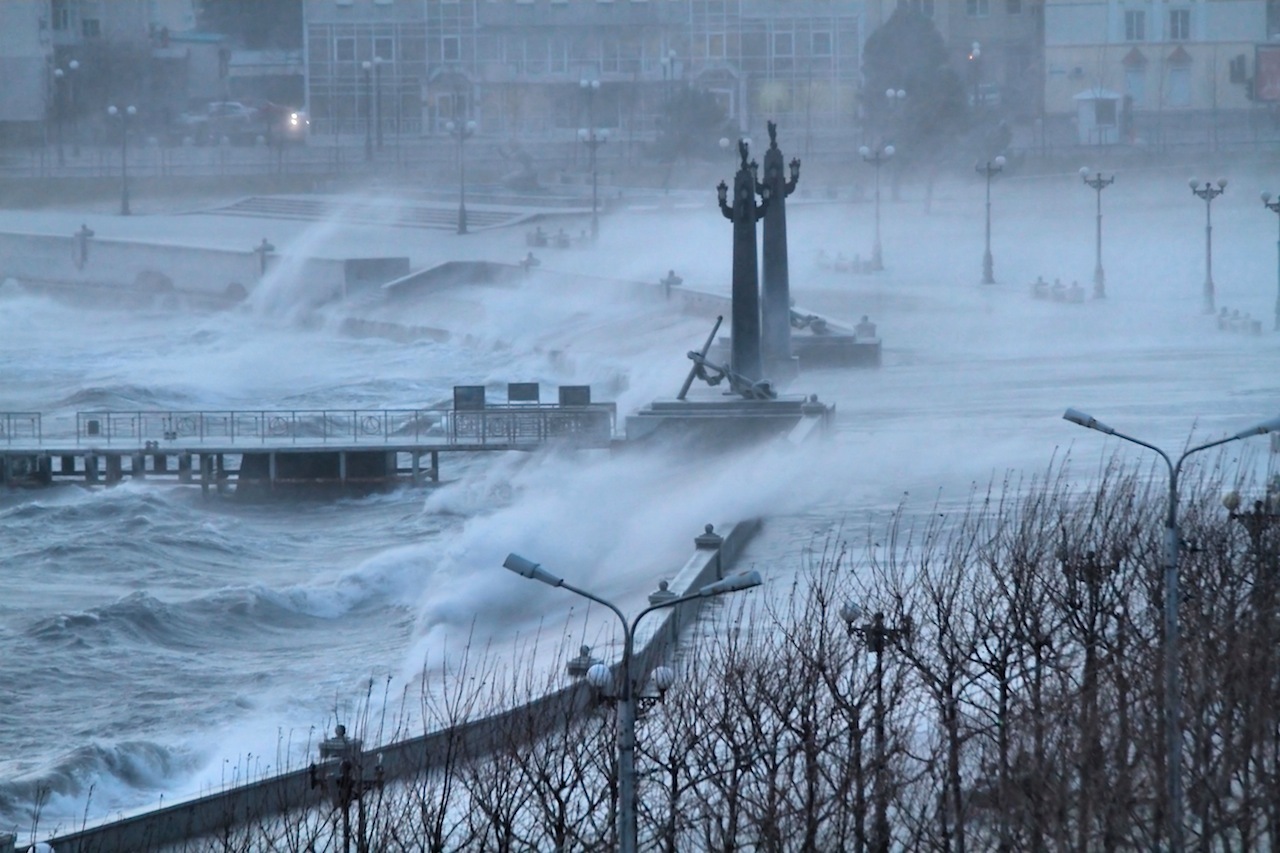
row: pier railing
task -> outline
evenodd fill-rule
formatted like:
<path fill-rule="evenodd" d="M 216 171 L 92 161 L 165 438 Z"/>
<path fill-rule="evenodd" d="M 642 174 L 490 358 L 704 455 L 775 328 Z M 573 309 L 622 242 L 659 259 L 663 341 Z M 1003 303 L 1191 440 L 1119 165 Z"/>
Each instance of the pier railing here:
<path fill-rule="evenodd" d="M 492 405 L 472 410 L 429 409 L 160 411 L 96 411 L 76 413 L 76 443 L 139 444 L 150 441 L 184 444 L 373 443 L 410 443 L 418 445 L 534 445 L 561 439 L 592 446 L 608 446 L 616 429 L 616 405 L 608 402 L 573 406 L 542 404 Z M 5 429 L 1 442 L 16 432 L 17 437 L 39 440 L 39 414 L 23 415 L 34 422 L 21 422 L 18 413 L 9 413 L 0 423 Z"/>
<path fill-rule="evenodd" d="M 7 444 L 17 441 L 34 441 L 39 442 L 42 438 L 42 427 L 41 414 L 32 412 L 0 412 L 0 441 Z"/>
<path fill-rule="evenodd" d="M 428 441 L 433 431 L 437 438 L 444 436 L 440 429 L 445 412 L 439 410 L 411 409 L 324 410 L 193 411 L 112 411 L 76 412 L 76 441 L 133 442 L 156 440 L 203 443 L 209 441 L 231 444 L 239 442 L 359 442 Z"/>
<path fill-rule="evenodd" d="M 612 438 L 616 424 L 616 405 L 612 403 L 599 403 L 576 406 L 516 403 L 504 405 L 491 405 L 476 409 L 457 409 L 447 412 L 447 432 L 451 444 L 500 444 L 515 445 L 536 444 L 564 438 L 575 443 L 607 446 Z"/>

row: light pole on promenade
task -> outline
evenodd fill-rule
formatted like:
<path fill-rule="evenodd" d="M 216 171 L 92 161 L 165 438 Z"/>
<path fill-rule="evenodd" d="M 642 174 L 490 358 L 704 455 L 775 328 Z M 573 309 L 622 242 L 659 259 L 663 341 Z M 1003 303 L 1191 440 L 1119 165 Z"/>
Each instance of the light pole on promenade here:
<path fill-rule="evenodd" d="M 598 236 L 598 184 L 597 149 L 607 141 L 607 133 L 598 133 L 594 122 L 594 98 L 600 87 L 600 80 L 582 78 L 579 84 L 587 99 L 587 110 L 588 128 L 578 130 L 579 140 L 589 148 L 589 167 L 591 175 L 592 197 L 591 237 L 594 242 Z"/>
<path fill-rule="evenodd" d="M 695 592 L 655 603 L 644 609 L 629 623 L 618 607 L 609 601 L 567 583 L 564 579 L 550 573 L 539 564 L 511 552 L 503 562 L 504 567 L 524 577 L 536 580 L 554 587 L 559 587 L 606 607 L 618 617 L 622 626 L 624 643 L 620 668 L 621 684 L 617 691 L 618 721 L 617 746 L 619 803 L 617 816 L 618 848 L 622 853 L 636 853 L 638 842 L 635 754 L 637 701 L 640 686 L 635 683 L 641 673 L 633 672 L 633 646 L 635 629 L 640 620 L 649 613 L 685 602 L 747 589 L 762 584 L 759 572 L 753 571 L 728 577 L 705 586 Z M 593 667 L 586 673 L 592 684 L 598 687 L 607 686 L 612 679 L 604 668 Z M 668 676 L 662 679 L 669 687 L 670 681 Z"/>
<path fill-rule="evenodd" d="M 1094 298 L 1105 298 L 1105 275 L 1102 262 L 1102 218 L 1101 197 L 1103 189 L 1114 182 L 1114 174 L 1105 178 L 1099 170 L 1094 177 L 1090 177 L 1090 170 L 1086 167 L 1082 167 L 1079 172 L 1084 184 L 1095 190 L 1096 194 L 1096 261 L 1094 275 Z"/>
<path fill-rule="evenodd" d="M 456 233 L 463 235 L 468 234 L 466 205 L 465 201 L 466 195 L 465 143 L 475 132 L 478 124 L 473 120 L 469 120 L 464 123 L 450 120 L 446 124 L 446 131 L 456 139 L 458 148 L 459 180 L 459 204 Z"/>
<path fill-rule="evenodd" d="M 1213 200 L 1224 192 L 1228 182 L 1224 177 L 1218 180 L 1216 186 L 1205 180 L 1202 185 L 1194 179 L 1189 180 L 1189 185 L 1193 194 L 1205 201 L 1206 219 L 1205 233 L 1206 241 L 1206 271 L 1203 296 L 1203 311 L 1207 314 L 1215 314 L 1215 298 L 1214 285 L 1212 277 L 1212 239 L 1211 206 Z"/>
<path fill-rule="evenodd" d="M 361 63 L 365 94 L 364 106 L 365 140 L 365 162 L 372 162 L 374 145 L 373 140 L 373 101 L 372 80 L 373 70 L 375 66 L 373 62 L 366 60 Z"/>
<path fill-rule="evenodd" d="M 991 184 L 993 176 L 1001 172 L 1006 162 L 1005 156 L 1001 155 L 983 164 L 979 164 L 975 167 L 977 172 L 985 177 L 986 189 L 985 218 L 985 249 L 983 261 L 983 284 L 994 284 L 993 265 L 993 258 L 991 250 Z"/>
<path fill-rule="evenodd" d="M 1265 207 L 1273 212 L 1280 214 L 1280 198 L 1273 202 L 1270 192 L 1262 192 L 1261 199 Z M 1280 266 L 1278 266 L 1277 279 L 1277 296 L 1275 309 L 1274 330 L 1280 331 Z M 1280 238 L 1277 242 L 1278 256 L 1278 263 L 1280 263 Z"/>
<path fill-rule="evenodd" d="M 130 215 L 127 161 L 127 156 L 129 125 L 129 120 L 137 114 L 136 106 L 130 105 L 118 109 L 114 104 L 107 107 L 108 115 L 114 118 L 119 118 L 121 123 L 121 192 L 120 215 Z"/>
<path fill-rule="evenodd" d="M 890 831 L 887 812 L 888 793 L 887 788 L 885 714 L 882 655 L 889 645 L 896 646 L 910 640 L 912 626 L 909 617 L 900 625 L 891 627 L 886 625 L 883 612 L 875 612 L 870 623 L 856 624 L 863 614 L 862 608 L 852 602 L 847 602 L 840 608 L 840 616 L 845 622 L 849 636 L 860 638 L 874 655 L 874 729 L 875 773 L 874 789 L 875 805 L 874 840 L 870 848 L 873 853 L 888 853 L 890 846 Z"/>
<path fill-rule="evenodd" d="M 1180 598 L 1177 570 L 1180 545 L 1178 522 L 1178 478 L 1184 461 L 1193 454 L 1237 440 L 1270 433 L 1280 429 L 1280 416 L 1225 438 L 1202 444 L 1188 449 L 1174 462 L 1166 452 L 1152 444 L 1122 433 L 1098 421 L 1090 415 L 1069 407 L 1062 416 L 1072 423 L 1110 435 L 1154 451 L 1162 458 L 1168 468 L 1169 479 L 1163 552 L 1164 568 L 1163 588 L 1164 606 L 1164 692 L 1166 743 L 1166 803 L 1167 829 L 1171 853 L 1181 853 L 1184 849 L 1184 805 L 1182 778 L 1181 690 L 1179 664 L 1179 636 L 1178 605 Z"/>
<path fill-rule="evenodd" d="M 876 271 L 883 271 L 881 240 L 881 195 L 880 172 L 881 165 L 893 157 L 895 150 L 893 145 L 878 146 L 874 149 L 864 145 L 859 148 L 859 153 L 862 159 L 874 167 L 875 175 L 874 206 L 875 227 L 873 247 L 871 261 L 871 268 Z"/>

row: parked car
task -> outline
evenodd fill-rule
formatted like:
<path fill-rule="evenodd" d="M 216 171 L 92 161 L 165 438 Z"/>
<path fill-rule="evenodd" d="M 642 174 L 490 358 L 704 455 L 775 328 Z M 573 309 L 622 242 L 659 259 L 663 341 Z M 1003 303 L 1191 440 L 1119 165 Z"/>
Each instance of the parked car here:
<path fill-rule="evenodd" d="M 310 123 L 305 111 L 269 102 L 265 102 L 257 108 L 261 119 L 260 126 L 267 141 L 272 144 L 287 142 L 304 142 L 309 134 Z"/>
<path fill-rule="evenodd" d="M 174 121 L 173 134 L 184 140 L 188 138 L 197 144 L 216 144 L 224 138 L 235 144 L 251 144 L 262 132 L 258 110 L 236 101 L 209 102 L 204 109 L 183 113 Z"/>

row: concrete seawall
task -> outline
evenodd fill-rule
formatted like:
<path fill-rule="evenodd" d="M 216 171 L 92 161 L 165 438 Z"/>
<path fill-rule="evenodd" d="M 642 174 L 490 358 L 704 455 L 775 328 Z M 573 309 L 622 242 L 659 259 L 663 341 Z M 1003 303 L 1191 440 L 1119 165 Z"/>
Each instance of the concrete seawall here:
<path fill-rule="evenodd" d="M 49 839 L 55 853 L 138 853 L 188 840 L 232 831 L 238 827 L 323 803 L 325 794 L 313 788 L 311 772 L 305 768 L 218 793 Z M 432 767 L 441 767 L 460 756 L 473 757 L 530 743 L 594 708 L 597 700 L 588 684 L 578 681 L 516 708 L 441 731 L 374 748 L 352 756 L 356 768 L 371 768 L 380 762 L 385 781 L 404 779 Z M 730 573 L 742 550 L 762 525 L 758 519 L 727 526 L 721 538 L 709 529 L 695 540 L 695 550 L 669 584 L 669 591 L 682 596 Z M 694 600 L 660 612 L 641 625 L 635 648 L 638 682 L 644 684 L 651 669 L 673 652 L 683 628 L 697 618 L 702 600 Z"/>

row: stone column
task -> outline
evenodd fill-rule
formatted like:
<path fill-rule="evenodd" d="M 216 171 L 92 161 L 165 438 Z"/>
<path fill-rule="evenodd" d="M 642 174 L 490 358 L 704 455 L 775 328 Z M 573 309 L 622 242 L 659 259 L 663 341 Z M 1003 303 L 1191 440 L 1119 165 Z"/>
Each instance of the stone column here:
<path fill-rule="evenodd" d="M 763 225 L 762 351 L 763 365 L 767 375 L 776 382 L 788 381 L 797 374 L 797 360 L 791 352 L 789 271 L 785 198 L 794 191 L 799 178 L 800 160 L 794 157 L 790 164 L 790 180 L 784 173 L 784 159 L 776 140 L 776 123 L 768 122 L 770 146 L 764 157 L 764 181 L 760 188 L 767 187 L 769 191 L 769 209 Z"/>
<path fill-rule="evenodd" d="M 722 214 L 734 223 L 733 238 L 731 333 L 732 344 L 730 366 L 734 372 L 753 382 L 764 379 L 761 352 L 761 324 L 756 222 L 763 217 L 769 203 L 768 188 L 764 188 L 763 204 L 756 204 L 756 164 L 748 161 L 748 147 L 744 139 L 738 142 L 741 164 L 735 176 L 732 201 L 727 196 L 728 188 L 723 181 L 717 186 Z"/>

